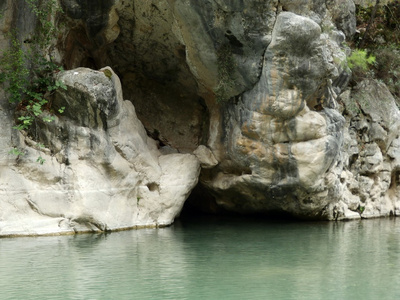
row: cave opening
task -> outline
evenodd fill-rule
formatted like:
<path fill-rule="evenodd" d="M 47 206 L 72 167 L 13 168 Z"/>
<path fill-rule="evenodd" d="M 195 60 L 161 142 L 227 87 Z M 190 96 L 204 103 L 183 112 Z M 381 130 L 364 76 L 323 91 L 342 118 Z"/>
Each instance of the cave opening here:
<path fill-rule="evenodd" d="M 216 198 L 199 182 L 186 201 L 177 220 L 184 221 L 182 222 L 189 221 L 196 219 L 217 219 L 219 218 L 224 219 L 228 218 L 232 220 L 244 221 L 249 220 L 262 220 L 268 222 L 294 222 L 305 221 L 284 211 L 277 210 L 249 213 L 241 213 L 228 210 L 219 205 L 218 204 Z"/>

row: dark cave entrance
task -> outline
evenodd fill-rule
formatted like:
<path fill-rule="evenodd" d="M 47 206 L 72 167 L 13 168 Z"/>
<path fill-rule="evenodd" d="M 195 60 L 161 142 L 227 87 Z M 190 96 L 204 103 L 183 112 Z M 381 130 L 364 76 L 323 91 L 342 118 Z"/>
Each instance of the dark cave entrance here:
<path fill-rule="evenodd" d="M 276 210 L 267 212 L 241 213 L 227 210 L 217 204 L 216 198 L 199 182 L 186 201 L 178 218 L 178 220 L 188 221 L 193 219 L 202 218 L 229 218 L 241 220 L 252 220 L 256 219 L 274 222 L 292 222 L 305 221 L 284 211 L 278 211 Z"/>

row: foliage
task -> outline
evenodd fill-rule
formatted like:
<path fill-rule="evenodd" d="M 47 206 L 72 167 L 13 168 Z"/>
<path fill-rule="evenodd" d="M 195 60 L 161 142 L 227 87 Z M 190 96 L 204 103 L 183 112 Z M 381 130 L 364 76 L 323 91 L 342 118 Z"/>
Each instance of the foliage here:
<path fill-rule="evenodd" d="M 37 162 L 41 164 L 43 164 L 45 162 L 45 158 L 44 160 L 41 156 L 39 156 L 36 161 Z"/>
<path fill-rule="evenodd" d="M 369 49 L 375 48 L 383 45 L 396 44 L 400 44 L 400 1 L 390 1 L 386 4 L 378 4 L 375 16 L 372 20 L 371 19 L 376 3 L 368 7 L 364 7 L 360 5 L 356 6 L 357 27 L 359 34 L 356 35 L 354 41 L 357 45 L 361 42 L 361 38 L 365 40 L 364 46 Z M 369 22 L 372 21 L 370 27 L 368 27 Z M 366 32 L 367 28 L 368 28 L 368 32 Z"/>
<path fill-rule="evenodd" d="M 352 70 L 359 68 L 364 71 L 367 71 L 369 66 L 374 64 L 376 60 L 375 56 L 371 55 L 372 56 L 367 56 L 367 52 L 361 49 L 357 49 L 353 51 L 352 52 L 351 56 L 348 57 L 347 60 L 348 67 Z"/>
<path fill-rule="evenodd" d="M 17 148 L 13 148 L 9 151 L 9 155 L 10 154 L 17 156 L 24 155 L 24 153 Z"/>
<path fill-rule="evenodd" d="M 54 24 L 53 16 L 61 10 L 56 0 L 38 1 L 40 0 L 24 0 L 28 6 L 35 15 L 37 19 L 34 36 L 30 39 L 22 42 L 21 37 L 18 31 L 14 31 L 9 34 L 10 44 L 10 48 L 2 51 L 0 59 L 0 68 L 1 72 L 0 79 L 9 98 L 9 103 L 14 103 L 16 108 L 17 124 L 13 128 L 20 130 L 29 130 L 32 125 L 39 119 L 45 122 L 50 122 L 54 120 L 54 116 L 50 116 L 44 113 L 45 110 L 51 110 L 50 100 L 52 93 L 59 88 L 66 89 L 66 86 L 62 82 L 55 80 L 55 74 L 63 70 L 62 67 L 56 64 L 52 61 L 50 45 L 52 40 L 56 34 L 57 29 Z M 44 164 L 44 159 L 39 157 L 38 162 Z M 65 110 L 65 106 L 58 110 L 60 114 Z M 19 155 L 14 149 L 9 152 Z"/>
<path fill-rule="evenodd" d="M 347 57 L 347 68 L 351 69 L 352 76 L 350 81 L 351 85 L 355 85 L 359 82 L 367 78 L 375 78 L 375 73 L 372 67 L 373 67 L 376 61 L 376 57 L 373 55 L 368 55 L 367 50 L 358 49 L 354 49 L 351 55 Z"/>
<path fill-rule="evenodd" d="M 370 73 L 373 72 L 375 77 L 385 83 L 393 95 L 400 98 L 400 1 L 396 0 L 388 1 L 383 4 L 375 0 L 369 7 L 364 7 L 360 5 L 356 5 L 357 30 L 358 34 L 355 35 L 353 41 L 353 48 L 362 43 L 365 49 L 371 56 L 367 57 L 361 58 L 362 63 L 366 62 Z M 359 68 L 353 74 L 357 77 L 368 75 L 365 69 Z M 364 60 L 375 56 L 375 61 L 371 64 Z M 359 62 L 360 58 L 354 58 Z"/>
<path fill-rule="evenodd" d="M 12 103 L 19 102 L 21 93 L 25 92 L 26 82 L 30 72 L 26 65 L 25 54 L 22 49 L 22 45 L 16 38 L 14 33 L 10 34 L 11 41 L 11 45 L 9 50 L 4 50 L 0 59 L 0 70 L 1 68 L 0 81 L 1 83 L 8 82 L 8 85 L 5 90 L 10 95 L 9 101 Z"/>
<path fill-rule="evenodd" d="M 39 23 L 39 29 L 36 36 L 33 39 L 33 44 L 38 46 L 39 48 L 44 49 L 50 45 L 52 40 L 56 34 L 57 30 L 51 17 L 62 12 L 62 8 L 58 5 L 58 0 L 48 0 L 44 1 L 36 0 L 24 0 L 28 5 L 37 18 Z"/>

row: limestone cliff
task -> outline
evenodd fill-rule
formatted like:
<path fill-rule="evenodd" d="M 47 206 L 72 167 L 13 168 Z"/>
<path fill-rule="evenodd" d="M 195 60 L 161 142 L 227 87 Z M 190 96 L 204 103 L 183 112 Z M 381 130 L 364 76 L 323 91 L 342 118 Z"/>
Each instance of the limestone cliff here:
<path fill-rule="evenodd" d="M 198 181 L 199 163 L 195 156 L 190 154 L 175 154 L 163 155 L 158 151 L 155 141 L 148 137 L 143 126 L 137 118 L 132 103 L 123 100 L 119 78 L 114 73 L 109 79 L 103 72 L 82 68 L 62 73 L 59 78 L 67 85 L 67 91 L 57 93 L 54 100 L 54 107 L 68 106 L 68 110 L 50 123 L 38 123 L 36 129 L 41 133 L 36 137 L 47 147 L 42 149 L 28 136 L 19 136 L 19 144 L 25 144 L 24 154 L 13 160 L 3 154 L 2 158 L 0 235 L 66 233 L 90 231 L 103 231 L 137 227 L 169 225 L 180 211 L 191 190 Z M 38 154 L 47 161 L 42 165 L 34 161 Z"/>
<path fill-rule="evenodd" d="M 347 219 L 400 214 L 400 201 L 397 195 L 400 115 L 392 97 L 385 87 L 375 82 L 364 82 L 354 91 L 345 90 L 350 76 L 346 70 L 346 48 L 344 40 L 355 32 L 354 4 L 352 0 L 268 0 L 162 0 L 105 0 L 93 2 L 80 0 L 59 0 L 64 12 L 55 18 L 60 30 L 53 42 L 52 57 L 67 69 L 57 77 L 67 86 L 67 91 L 59 90 L 52 101 L 53 108 L 66 107 L 64 114 L 55 116 L 55 122 L 37 124 L 35 137 L 12 130 L 14 108 L 9 106 L 6 95 L 1 96 L 1 159 L 0 234 L 34 234 L 116 229 L 170 224 L 179 213 L 185 201 L 197 183 L 196 191 L 190 199 L 191 204 L 208 211 L 226 210 L 242 213 L 285 213 L 302 218 L 319 219 Z M 26 21 L 33 18 L 24 0 L 0 2 L 3 13 L 0 42 L 4 48 L 9 42 L 5 34 L 13 26 L 18 27 L 23 41 L 32 36 L 34 28 L 27 26 Z M 7 154 L 11 147 L 23 148 L 26 155 L 16 158 Z M 46 158 L 46 164 L 35 163 L 37 153 Z M 36 148 L 38 142 L 45 144 L 45 149 Z M 103 71 L 109 69 L 109 78 Z"/>

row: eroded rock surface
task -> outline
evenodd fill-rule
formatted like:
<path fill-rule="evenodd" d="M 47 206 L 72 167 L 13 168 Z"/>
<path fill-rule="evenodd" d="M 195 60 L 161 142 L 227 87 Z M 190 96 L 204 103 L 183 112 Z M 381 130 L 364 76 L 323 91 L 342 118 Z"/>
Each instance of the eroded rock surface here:
<path fill-rule="evenodd" d="M 148 137 L 143 126 L 137 118 L 132 102 L 123 100 L 119 78 L 110 69 L 111 79 L 101 71 L 79 68 L 60 74 L 59 79 L 67 85 L 67 91 L 60 90 L 54 100 L 55 107 L 68 107 L 63 115 L 57 116 L 55 121 L 47 124 L 39 124 L 35 130 L 41 133 L 31 138 L 44 144 L 46 149 L 39 149 L 35 141 L 28 137 L 21 136 L 20 146 L 26 154 L 15 159 L 11 155 L 3 154 L 1 158 L 0 235 L 65 233 L 87 231 L 102 231 L 144 226 L 161 226 L 171 224 L 180 211 L 188 195 L 197 182 L 199 170 L 199 162 L 195 156 L 190 154 L 179 154 L 161 155 L 154 140 Z M 35 160 L 39 155 L 47 161 L 43 164 L 38 164 Z"/>
<path fill-rule="evenodd" d="M 332 218 L 347 219 L 362 217 L 374 217 L 400 215 L 399 184 L 399 146 L 400 114 L 393 97 L 385 85 L 373 80 L 366 80 L 359 83 L 352 93 L 347 92 L 342 95 L 343 106 L 348 115 L 346 122 L 344 147 L 342 152 L 344 164 L 344 168 L 340 177 L 342 194 L 339 202 L 333 205 Z"/>
<path fill-rule="evenodd" d="M 338 162 L 343 139 L 342 133 L 345 120 L 336 110 L 335 94 L 332 79 L 336 79 L 341 71 L 340 63 L 345 57 L 338 43 L 327 34 L 322 32 L 320 25 L 307 16 L 302 16 L 289 12 L 280 12 L 274 20 L 274 24 L 264 55 L 258 81 L 249 89 L 223 105 L 223 111 L 220 121 L 221 131 L 210 138 L 209 143 L 220 164 L 212 170 L 203 170 L 201 181 L 216 198 L 216 203 L 228 210 L 246 213 L 280 211 L 301 217 L 314 218 L 325 218 L 324 208 L 331 202 L 337 201 L 338 171 L 334 167 Z"/>
<path fill-rule="evenodd" d="M 65 13 L 60 19 L 64 22 L 53 50 L 54 58 L 70 70 L 59 77 L 68 85 L 68 92 L 60 91 L 53 102 L 55 108 L 66 106 L 65 114 L 57 116 L 55 123 L 39 124 L 33 137 L 21 136 L 11 129 L 3 130 L 0 138 L 5 147 L 23 146 L 26 155 L 14 160 L 5 151 L 2 155 L 2 197 L 0 203 L 0 234 L 64 232 L 113 229 L 144 225 L 163 225 L 172 223 L 197 181 L 200 165 L 201 171 L 195 197 L 190 200 L 193 205 L 212 212 L 222 209 L 242 213 L 285 213 L 302 218 L 321 219 L 347 219 L 400 214 L 398 198 L 400 146 L 398 134 L 399 112 L 386 88 L 375 82 L 364 82 L 353 92 L 345 90 L 350 76 L 346 70 L 346 48 L 344 41 L 356 31 L 353 0 L 299 0 L 295 1 L 257 0 L 167 0 L 107 0 L 90 3 L 82 0 L 61 0 Z M 6 17 L 1 25 L 4 32 L 13 25 L 22 26 L 26 9 L 17 9 L 7 0 L 2 7 Z M 13 112 L 2 97 L 1 128 L 11 128 Z M 108 65 L 116 72 L 109 78 L 99 70 Z M 33 163 L 38 154 L 47 160 L 43 166 Z M 34 149 L 39 141 L 46 145 L 44 152 Z M 26 25 L 22 31 L 24 38 L 33 32 Z M 0 43 L 5 44 L 8 40 L 1 36 Z M 128 100 L 123 102 L 122 89 Z"/>

